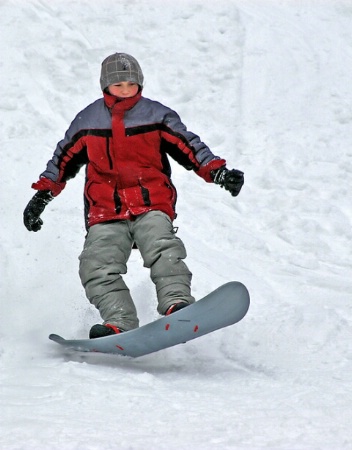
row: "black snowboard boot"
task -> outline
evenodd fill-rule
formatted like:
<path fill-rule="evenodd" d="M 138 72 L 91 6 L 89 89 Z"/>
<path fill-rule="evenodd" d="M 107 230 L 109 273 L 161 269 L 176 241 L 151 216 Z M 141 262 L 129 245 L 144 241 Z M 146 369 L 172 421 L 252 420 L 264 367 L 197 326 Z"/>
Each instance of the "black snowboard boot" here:
<path fill-rule="evenodd" d="M 125 331 L 113 325 L 109 324 L 103 325 L 99 324 L 95 324 L 90 330 L 89 337 L 91 339 L 103 337 L 121 333 L 121 332 Z"/>
<path fill-rule="evenodd" d="M 167 316 L 179 310 L 184 308 L 185 307 L 189 306 L 189 303 L 185 302 L 179 302 L 170 306 L 167 310 L 165 314 L 165 316 Z"/>

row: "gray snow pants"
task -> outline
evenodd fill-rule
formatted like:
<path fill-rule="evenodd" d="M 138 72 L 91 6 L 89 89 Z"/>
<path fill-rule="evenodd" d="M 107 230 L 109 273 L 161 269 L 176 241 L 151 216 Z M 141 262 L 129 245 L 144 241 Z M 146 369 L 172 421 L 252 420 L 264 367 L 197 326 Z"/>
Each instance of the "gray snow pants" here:
<path fill-rule="evenodd" d="M 138 327 L 139 323 L 135 306 L 131 297 L 130 292 L 121 275 L 127 272 L 127 262 L 131 253 L 133 242 L 136 243 L 144 261 L 144 266 L 150 269 L 150 276 L 156 287 L 159 314 L 164 314 L 170 305 L 180 300 L 190 303 L 194 302 L 190 288 L 192 275 L 183 260 L 186 256 L 186 251 L 183 243 L 174 233 L 172 221 L 165 213 L 158 211 L 152 211 L 137 217 L 134 221 L 120 221 L 95 225 L 90 228 L 80 258 L 80 265 L 79 274 L 88 299 L 99 311 L 104 323 L 109 323 L 121 328 L 126 331 Z"/>

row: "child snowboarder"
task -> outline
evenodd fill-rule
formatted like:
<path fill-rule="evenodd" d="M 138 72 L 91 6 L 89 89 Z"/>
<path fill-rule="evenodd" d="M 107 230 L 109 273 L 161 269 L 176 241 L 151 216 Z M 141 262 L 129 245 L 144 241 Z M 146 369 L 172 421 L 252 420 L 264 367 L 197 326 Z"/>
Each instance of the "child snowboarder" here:
<path fill-rule="evenodd" d="M 86 226 L 88 231 L 80 258 L 79 274 L 88 299 L 99 311 L 104 323 L 95 325 L 91 328 L 89 338 L 95 338 L 130 330 L 139 326 L 136 309 L 128 289 L 121 275 L 127 272 L 126 265 L 134 245 L 139 248 L 145 267 L 150 268 L 150 276 L 156 287 L 159 314 L 167 315 L 189 305 L 195 301 L 191 294 L 191 273 L 184 262 L 186 251 L 182 242 L 175 234 L 173 223 L 175 217 L 176 191 L 171 179 L 171 171 L 167 154 L 187 169 L 192 170 L 207 182 L 213 182 L 223 187 L 236 197 L 240 191 L 244 180 L 242 171 L 227 169 L 225 160 L 215 156 L 199 137 L 187 129 L 176 112 L 166 106 L 142 96 L 143 74 L 139 64 L 135 58 L 125 53 L 114 53 L 102 62 L 100 82 L 103 96 L 80 112 L 72 122 L 63 139 L 58 144 L 52 158 L 37 182 L 31 185 L 37 191 L 24 210 L 24 223 L 27 229 L 35 232 L 41 229 L 43 222 L 40 217 L 47 204 L 63 190 L 68 180 L 76 175 L 82 166 L 87 166 L 84 193 Z"/>

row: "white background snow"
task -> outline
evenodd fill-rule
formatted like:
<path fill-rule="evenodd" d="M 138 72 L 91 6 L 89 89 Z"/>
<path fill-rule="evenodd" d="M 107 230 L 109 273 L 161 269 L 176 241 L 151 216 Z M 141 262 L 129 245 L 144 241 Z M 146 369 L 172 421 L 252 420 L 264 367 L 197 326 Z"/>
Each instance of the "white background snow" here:
<path fill-rule="evenodd" d="M 352 310 L 351 254 L 352 118 L 352 1 L 316 0 L 141 1 L 102 1 L 0 0 L 1 251 L 0 404 L 0 450 L 249 449 L 352 449 Z M 188 249 L 188 264 L 193 273 L 193 293 L 198 299 L 226 281 L 239 280 L 249 288 L 252 303 L 246 318 L 240 323 L 194 341 L 134 360 L 106 355 L 68 355 L 47 338 L 52 331 L 72 338 L 86 337 L 90 326 L 100 321 L 98 314 L 86 299 L 78 277 L 78 258 L 84 239 L 82 188 L 84 179 L 83 170 L 49 206 L 43 215 L 44 226 L 39 233 L 29 233 L 22 224 L 22 212 L 34 192 L 31 188 L 75 114 L 100 96 L 99 77 L 101 60 L 115 51 L 131 53 L 140 61 L 146 80 L 144 95 L 176 109 L 186 124 L 232 167 L 245 171 L 245 186 L 237 199 L 175 164 L 173 180 L 179 190 L 178 217 L 175 223 Z M 137 251 L 130 259 L 127 281 L 134 297 L 142 324 L 157 319 L 154 287 Z"/>

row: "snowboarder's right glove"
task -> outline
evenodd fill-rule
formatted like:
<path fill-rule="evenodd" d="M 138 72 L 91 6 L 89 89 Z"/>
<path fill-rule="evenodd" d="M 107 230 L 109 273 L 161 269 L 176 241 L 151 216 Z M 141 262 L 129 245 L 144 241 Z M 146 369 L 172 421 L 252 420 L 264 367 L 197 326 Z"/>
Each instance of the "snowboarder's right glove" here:
<path fill-rule="evenodd" d="M 29 202 L 25 209 L 23 214 L 24 224 L 26 228 L 30 231 L 36 232 L 40 230 L 43 222 L 40 216 L 44 210 L 47 204 L 54 198 L 51 192 L 47 190 L 41 190 L 36 193 Z"/>
<path fill-rule="evenodd" d="M 221 167 L 220 169 L 212 171 L 212 175 L 214 183 L 219 185 L 224 188 L 230 192 L 232 196 L 236 196 L 239 194 L 242 187 L 244 183 L 244 173 L 238 170 L 234 169 L 230 170 L 225 167 Z"/>

